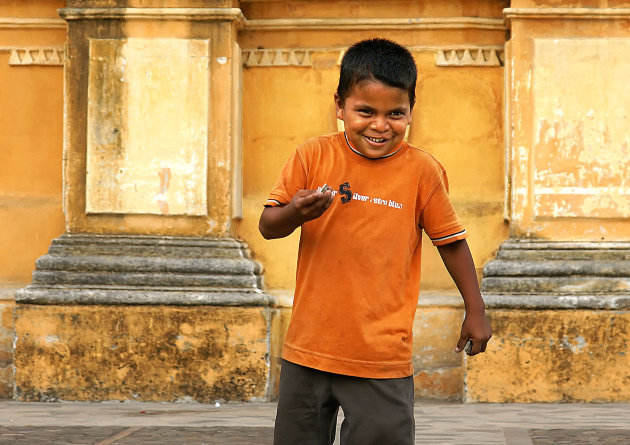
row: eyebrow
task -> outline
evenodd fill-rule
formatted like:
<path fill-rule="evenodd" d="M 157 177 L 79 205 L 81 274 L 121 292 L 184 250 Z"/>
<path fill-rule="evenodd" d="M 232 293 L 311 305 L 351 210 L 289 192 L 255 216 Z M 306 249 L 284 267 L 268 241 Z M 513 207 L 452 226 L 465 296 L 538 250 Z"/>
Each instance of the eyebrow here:
<path fill-rule="evenodd" d="M 375 108 L 365 103 L 356 103 L 353 108 L 356 110 L 357 109 L 361 109 L 366 108 L 372 110 Z M 398 112 L 404 113 L 407 111 L 405 107 L 404 106 L 402 107 L 398 107 L 388 111 L 387 113 Z"/>

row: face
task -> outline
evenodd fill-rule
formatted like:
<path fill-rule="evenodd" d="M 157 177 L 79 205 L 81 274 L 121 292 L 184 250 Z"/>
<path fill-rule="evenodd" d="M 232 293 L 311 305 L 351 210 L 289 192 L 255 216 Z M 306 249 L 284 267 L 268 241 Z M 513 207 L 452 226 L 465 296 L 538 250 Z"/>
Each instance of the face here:
<path fill-rule="evenodd" d="M 386 85 L 378 81 L 365 80 L 356 84 L 342 105 L 339 97 L 335 94 L 336 112 L 337 118 L 343 120 L 347 137 L 354 148 L 367 157 L 376 158 L 389 154 L 399 146 L 404 137 L 407 127 L 411 122 L 411 108 L 408 93 L 402 89 Z"/>

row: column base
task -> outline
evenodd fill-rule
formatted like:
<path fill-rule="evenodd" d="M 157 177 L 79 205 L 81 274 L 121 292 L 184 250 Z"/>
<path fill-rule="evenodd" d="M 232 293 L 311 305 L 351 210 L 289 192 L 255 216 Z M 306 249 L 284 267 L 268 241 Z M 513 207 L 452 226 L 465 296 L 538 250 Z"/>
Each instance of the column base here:
<path fill-rule="evenodd" d="M 626 311 L 579 309 L 574 310 L 498 309 L 490 307 L 487 312 L 494 332 L 485 354 L 466 358 L 466 400 L 470 402 L 515 403 L 547 403 L 570 402 L 595 403 L 630 403 L 630 358 L 627 340 L 630 336 L 630 312 Z"/>
<path fill-rule="evenodd" d="M 630 357 L 627 353 L 627 340 L 630 336 L 630 270 L 630 243 L 562 242 L 509 240 L 500 247 L 497 258 L 485 265 L 482 289 L 494 335 L 485 354 L 465 359 L 467 401 L 503 403 L 555 402 L 630 402 Z"/>
<path fill-rule="evenodd" d="M 270 323 L 269 297 L 261 290 L 262 268 L 249 258 L 245 244 L 229 239 L 86 235 L 65 235 L 53 241 L 48 254 L 38 260 L 32 284 L 17 292 L 15 312 L 15 377 L 14 398 L 21 401 L 94 401 L 111 400 L 166 401 L 265 400 L 268 396 Z"/>

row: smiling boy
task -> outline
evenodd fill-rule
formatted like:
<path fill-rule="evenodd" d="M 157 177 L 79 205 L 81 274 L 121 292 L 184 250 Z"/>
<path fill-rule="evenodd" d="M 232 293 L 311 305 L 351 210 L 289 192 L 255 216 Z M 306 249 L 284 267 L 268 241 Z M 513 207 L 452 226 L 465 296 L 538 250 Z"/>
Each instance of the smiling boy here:
<path fill-rule="evenodd" d="M 338 408 L 342 407 L 345 419 L 341 427 L 341 444 L 414 444 L 412 341 L 412 325 L 419 295 L 422 230 L 426 232 L 440 254 L 463 297 L 466 313 L 455 352 L 461 352 L 469 339 L 473 343 L 469 356 L 484 352 L 491 333 L 464 230 L 448 197 L 448 181 L 442 165 L 428 153 L 405 143 L 404 137 L 415 101 L 416 67 L 411 54 L 398 44 L 383 39 L 371 39 L 354 44 L 343 57 L 335 100 L 337 117 L 344 121 L 345 132 L 311 139 L 298 147 L 285 166 L 266 203 L 260 219 L 259 229 L 266 239 L 285 237 L 301 226 L 295 294 L 291 322 L 285 339 L 274 444 L 333 444 Z M 325 183 L 333 190 L 316 190 Z"/>

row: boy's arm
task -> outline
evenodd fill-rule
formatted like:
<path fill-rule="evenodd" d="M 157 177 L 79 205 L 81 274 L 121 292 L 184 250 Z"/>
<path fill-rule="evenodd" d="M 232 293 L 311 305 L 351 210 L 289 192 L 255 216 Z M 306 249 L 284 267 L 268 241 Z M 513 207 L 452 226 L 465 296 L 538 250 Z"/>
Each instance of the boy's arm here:
<path fill-rule="evenodd" d="M 290 202 L 286 205 L 274 207 L 266 207 L 262 212 L 259 223 L 259 230 L 265 239 L 281 238 L 289 235 L 298 227 L 306 222 L 317 218 L 323 214 L 333 202 L 333 196 L 331 190 L 328 190 L 324 193 L 312 190 L 301 190 L 293 196 Z"/>
<path fill-rule="evenodd" d="M 487 343 L 493 333 L 485 313 L 485 306 L 479 288 L 474 263 L 468 246 L 465 240 L 460 240 L 449 244 L 437 247 L 444 263 L 462 296 L 465 306 L 465 318 L 463 323 L 459 340 L 456 347 L 456 352 L 461 352 L 469 338 L 472 342 L 472 352 L 468 355 L 475 355 L 486 350 Z"/>

